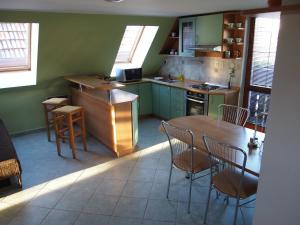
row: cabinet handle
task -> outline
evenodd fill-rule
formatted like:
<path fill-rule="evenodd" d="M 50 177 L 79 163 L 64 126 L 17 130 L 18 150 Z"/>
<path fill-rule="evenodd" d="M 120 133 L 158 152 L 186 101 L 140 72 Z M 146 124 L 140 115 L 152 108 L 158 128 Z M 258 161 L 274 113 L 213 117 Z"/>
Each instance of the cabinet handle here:
<path fill-rule="evenodd" d="M 186 98 L 187 100 L 199 103 L 206 103 L 203 101 L 201 101 L 189 98 Z"/>

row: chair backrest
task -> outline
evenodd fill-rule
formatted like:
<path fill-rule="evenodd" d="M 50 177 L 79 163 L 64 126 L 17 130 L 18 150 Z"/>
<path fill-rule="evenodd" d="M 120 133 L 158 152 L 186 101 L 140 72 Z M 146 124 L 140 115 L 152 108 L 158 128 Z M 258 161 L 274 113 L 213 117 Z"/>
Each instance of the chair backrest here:
<path fill-rule="evenodd" d="M 237 106 L 224 104 L 220 104 L 218 107 L 218 120 L 221 120 L 238 125 L 243 126 L 245 125 L 248 119 L 250 111 L 248 109 Z"/>
<path fill-rule="evenodd" d="M 194 168 L 193 165 L 193 161 L 194 161 L 193 157 L 194 143 L 194 136 L 191 130 L 185 129 L 184 129 L 171 125 L 163 120 L 161 123 L 165 133 L 168 139 L 171 152 L 171 154 L 172 164 L 175 156 L 178 160 L 186 161 L 186 155 L 182 154 L 187 151 L 191 152 L 190 153 L 190 157 L 191 167 L 189 168 Z"/>
<path fill-rule="evenodd" d="M 207 136 L 203 136 L 203 140 L 205 147 L 209 154 L 211 169 L 211 180 L 213 175 L 215 175 L 225 170 L 231 174 L 235 174 L 238 179 L 238 185 L 237 196 L 239 196 L 239 193 L 242 182 L 242 179 L 244 175 L 247 159 L 247 155 L 244 150 L 237 147 L 222 143 L 217 140 Z M 212 167 L 216 164 L 213 162 L 218 162 L 219 166 L 218 165 L 218 170 L 213 173 L 213 169 Z M 228 180 L 230 177 L 225 176 Z"/>

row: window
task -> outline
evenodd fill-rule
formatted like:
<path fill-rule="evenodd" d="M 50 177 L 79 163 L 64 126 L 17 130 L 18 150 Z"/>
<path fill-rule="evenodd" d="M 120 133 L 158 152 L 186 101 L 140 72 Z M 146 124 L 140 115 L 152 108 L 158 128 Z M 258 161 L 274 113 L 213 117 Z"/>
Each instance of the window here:
<path fill-rule="evenodd" d="M 126 28 L 119 48 L 111 74 L 111 76 L 115 76 L 115 68 L 136 68 L 141 67 L 148 52 L 156 34 L 158 30 L 158 26 L 126 26 Z"/>
<path fill-rule="evenodd" d="M 7 88 L 34 85 L 36 84 L 37 68 L 38 42 L 39 24 L 35 23 L 7 23 L 9 22 L 1 23 L 0 21 L 0 88 Z"/>
<path fill-rule="evenodd" d="M 116 59 L 115 63 L 129 63 L 131 62 L 138 43 L 141 37 L 142 33 L 144 29 L 144 26 L 127 26 L 121 42 L 120 46 Z"/>
<path fill-rule="evenodd" d="M 30 70 L 30 45 L 31 39 L 30 41 L 31 25 L 28 23 L 0 23 L 0 71 L 21 70 Z"/>
<path fill-rule="evenodd" d="M 247 67 L 245 83 L 244 98 L 244 106 L 250 109 L 249 123 L 255 123 L 256 119 L 256 115 L 264 115 L 265 112 L 268 112 L 270 100 L 276 54 L 278 33 L 279 33 L 280 19 L 278 18 L 269 18 L 260 17 L 251 19 L 250 32 L 251 34 L 249 42 L 249 46 Z M 260 116 L 257 121 L 260 126 L 265 126 L 265 116 Z"/>

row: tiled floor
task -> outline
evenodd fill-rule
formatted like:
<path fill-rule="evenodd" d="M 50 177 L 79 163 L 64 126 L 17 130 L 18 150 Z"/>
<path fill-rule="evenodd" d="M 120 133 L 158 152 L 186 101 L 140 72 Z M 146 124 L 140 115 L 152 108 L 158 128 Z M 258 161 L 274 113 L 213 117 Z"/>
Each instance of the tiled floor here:
<path fill-rule="evenodd" d="M 118 159 L 114 158 L 106 148 L 90 136 L 88 142 L 88 152 L 83 152 L 78 142 L 78 160 L 73 160 L 67 144 L 63 144 L 63 157 L 58 157 L 56 153 L 56 147 L 54 142 L 47 142 L 45 133 L 41 132 L 15 137 L 13 140 L 23 167 L 23 178 L 24 186 L 23 190 L 2 188 L 0 192 L 1 196 L 0 203 L 0 225 L 7 225 L 107 225 L 165 225 L 202 224 L 208 187 L 208 177 L 196 181 L 193 186 L 191 214 L 187 214 L 187 181 L 184 173 L 174 170 L 170 195 L 170 200 L 166 199 L 167 180 L 170 163 L 170 156 L 167 146 L 166 139 L 158 130 L 159 120 L 151 118 L 140 121 L 139 139 L 139 150 L 133 154 Z M 231 224 L 233 213 L 233 200 L 227 206 L 221 198 L 217 199 L 213 196 L 208 220 L 208 224 L 224 225 Z M 251 224 L 254 208 L 253 207 L 243 209 L 246 225 Z M 242 224 L 241 212 L 237 223 Z"/>

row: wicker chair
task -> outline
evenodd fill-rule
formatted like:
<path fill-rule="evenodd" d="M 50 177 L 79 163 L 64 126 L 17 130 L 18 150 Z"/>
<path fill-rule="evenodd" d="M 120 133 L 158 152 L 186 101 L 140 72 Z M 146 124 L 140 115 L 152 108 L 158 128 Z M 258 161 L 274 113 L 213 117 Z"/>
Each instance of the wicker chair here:
<path fill-rule="evenodd" d="M 13 176 L 16 176 L 18 179 L 18 183 L 21 188 L 22 185 L 21 172 L 22 172 L 20 163 L 17 156 L 14 146 L 12 142 L 5 126 L 2 120 L 0 118 L 0 180 L 4 180 Z"/>
<path fill-rule="evenodd" d="M 13 176 L 16 176 L 18 179 L 18 184 L 21 188 L 22 187 L 22 183 L 21 172 L 19 166 L 19 165 L 16 159 L 8 159 L 10 160 L 1 161 L 0 164 L 0 179 L 5 179 L 9 178 Z"/>

